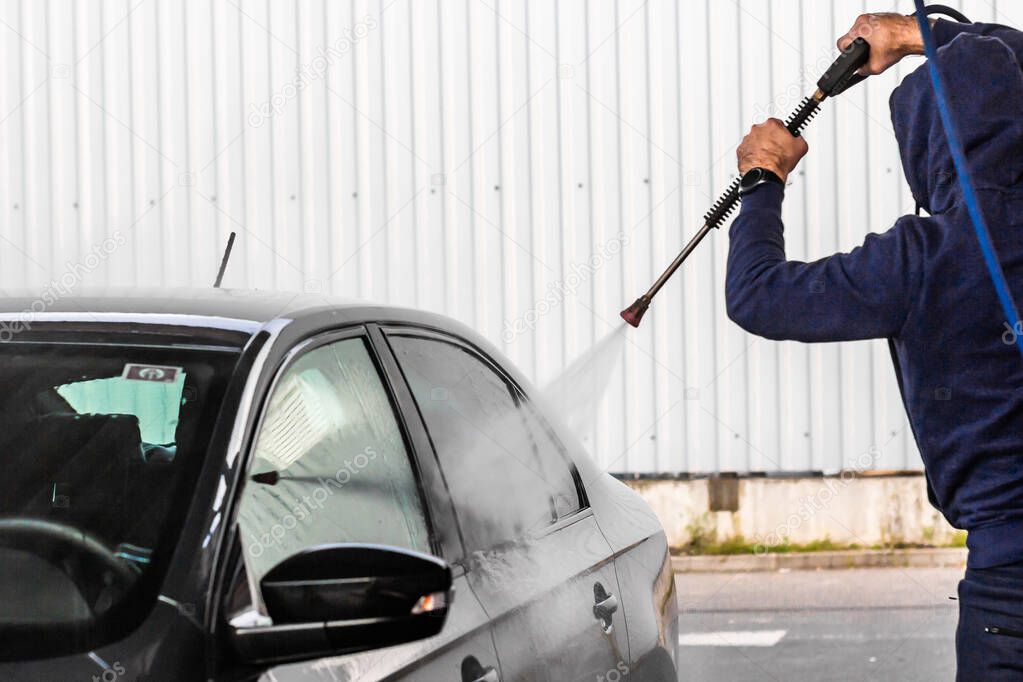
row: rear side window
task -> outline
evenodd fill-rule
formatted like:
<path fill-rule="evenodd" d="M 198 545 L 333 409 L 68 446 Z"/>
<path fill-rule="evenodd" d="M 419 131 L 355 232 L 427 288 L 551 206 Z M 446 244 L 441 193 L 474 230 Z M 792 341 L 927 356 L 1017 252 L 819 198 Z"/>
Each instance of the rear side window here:
<path fill-rule="evenodd" d="M 297 552 L 325 543 L 366 542 L 431 552 L 427 520 L 414 471 L 391 404 L 363 338 L 353 338 L 316 348 L 297 359 L 276 383 L 256 441 L 254 458 L 240 504 L 239 523 L 250 573 L 256 582 L 273 566 Z"/>
<path fill-rule="evenodd" d="M 420 410 L 441 463 L 461 524 L 468 551 L 484 550 L 542 530 L 580 507 L 573 470 L 530 406 L 525 404 L 517 390 L 482 357 L 459 343 L 417 336 L 390 336 L 390 341 Z"/>
<path fill-rule="evenodd" d="M 131 414 L 138 418 L 142 443 L 173 444 L 178 424 L 178 415 L 183 399 L 185 372 L 175 372 L 172 381 L 143 381 L 130 379 L 123 376 L 92 379 L 65 384 L 55 388 L 56 392 L 79 414 Z"/>
<path fill-rule="evenodd" d="M 532 405 L 527 404 L 522 407 L 523 417 L 533 439 L 537 453 L 558 517 L 562 518 L 578 511 L 581 507 L 576 478 L 561 445 L 556 439 L 548 425 L 544 423 Z"/>

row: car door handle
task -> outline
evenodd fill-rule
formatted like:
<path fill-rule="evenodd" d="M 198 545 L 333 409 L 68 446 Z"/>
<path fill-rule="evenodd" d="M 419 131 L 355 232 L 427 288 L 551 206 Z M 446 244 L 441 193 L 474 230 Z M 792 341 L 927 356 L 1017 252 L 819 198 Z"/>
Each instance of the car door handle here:
<path fill-rule="evenodd" d="M 616 613 L 619 605 L 616 596 L 610 595 L 605 599 L 594 604 L 594 613 L 597 618 L 606 618 L 610 619 L 614 613 Z"/>
<path fill-rule="evenodd" d="M 480 677 L 476 678 L 473 682 L 499 682 L 499 675 L 494 667 L 491 666 L 484 669 L 484 674 Z"/>
<path fill-rule="evenodd" d="M 498 672 L 493 666 L 483 667 L 478 660 L 473 656 L 468 656 L 463 660 L 461 669 L 462 675 L 462 682 L 499 682 L 500 678 Z"/>
<path fill-rule="evenodd" d="M 600 621 L 603 629 L 606 634 L 610 634 L 613 627 L 613 614 L 616 613 L 619 607 L 619 603 L 616 596 L 607 592 L 601 583 L 597 582 L 594 586 L 594 598 L 595 602 L 593 608 L 594 617 Z"/>

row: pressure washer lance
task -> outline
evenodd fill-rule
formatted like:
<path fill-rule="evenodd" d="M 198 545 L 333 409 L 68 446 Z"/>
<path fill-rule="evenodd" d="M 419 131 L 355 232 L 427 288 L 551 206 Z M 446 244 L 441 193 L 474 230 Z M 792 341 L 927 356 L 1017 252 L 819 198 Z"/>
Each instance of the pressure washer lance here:
<path fill-rule="evenodd" d="M 866 78 L 856 73 L 868 61 L 870 47 L 863 38 L 857 38 L 842 53 L 818 81 L 816 93 L 805 99 L 784 125 L 791 134 L 798 137 L 803 129 L 818 112 L 820 105 L 826 98 L 836 96 Z M 739 202 L 740 178 L 736 178 L 704 217 L 704 225 L 647 292 L 621 313 L 621 318 L 634 327 L 638 327 L 653 298 L 678 269 L 695 248 L 712 229 L 720 227 Z"/>

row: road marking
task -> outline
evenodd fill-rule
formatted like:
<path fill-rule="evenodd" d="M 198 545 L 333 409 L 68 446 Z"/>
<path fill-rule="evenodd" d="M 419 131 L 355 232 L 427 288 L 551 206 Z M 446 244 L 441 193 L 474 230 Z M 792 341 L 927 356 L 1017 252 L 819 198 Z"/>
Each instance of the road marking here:
<path fill-rule="evenodd" d="M 764 631 L 726 631 L 682 634 L 679 638 L 679 646 L 754 647 L 773 647 L 786 635 L 786 630 L 766 630 Z"/>

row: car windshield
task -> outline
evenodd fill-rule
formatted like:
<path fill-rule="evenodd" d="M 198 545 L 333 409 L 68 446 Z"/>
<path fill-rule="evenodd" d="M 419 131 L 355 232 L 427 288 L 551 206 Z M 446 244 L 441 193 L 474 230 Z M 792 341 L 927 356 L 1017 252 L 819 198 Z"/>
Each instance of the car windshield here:
<path fill-rule="evenodd" d="M 154 603 L 169 556 L 173 551 L 227 383 L 238 357 L 237 349 L 154 344 L 146 345 L 61 340 L 0 343 L 0 454 L 4 468 L 0 481 L 0 657 L 13 658 L 83 651 L 126 633 L 141 621 Z"/>

